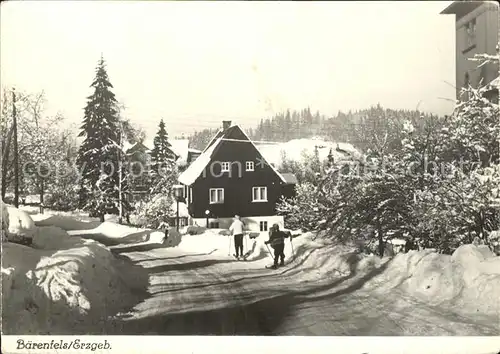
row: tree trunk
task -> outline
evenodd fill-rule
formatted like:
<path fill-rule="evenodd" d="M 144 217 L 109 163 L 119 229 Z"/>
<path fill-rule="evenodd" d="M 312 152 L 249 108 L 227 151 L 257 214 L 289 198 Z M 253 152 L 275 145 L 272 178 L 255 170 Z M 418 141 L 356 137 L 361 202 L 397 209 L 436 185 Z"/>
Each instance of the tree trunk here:
<path fill-rule="evenodd" d="M 1 193 L 2 201 L 5 197 L 7 186 L 7 177 L 8 167 L 7 169 L 8 160 L 10 153 L 10 144 L 14 130 L 12 126 L 7 135 L 6 141 L 4 146 L 2 160 L 2 180 Z"/>
<path fill-rule="evenodd" d="M 378 243 L 379 252 L 379 256 L 382 258 L 384 255 L 385 244 L 383 238 L 383 233 L 380 221 L 377 221 L 377 233 L 378 239 L 379 245 Z"/>
<path fill-rule="evenodd" d="M 43 178 L 40 178 L 40 206 L 39 204 L 40 210 L 40 214 L 43 214 L 44 212 L 44 182 Z"/>

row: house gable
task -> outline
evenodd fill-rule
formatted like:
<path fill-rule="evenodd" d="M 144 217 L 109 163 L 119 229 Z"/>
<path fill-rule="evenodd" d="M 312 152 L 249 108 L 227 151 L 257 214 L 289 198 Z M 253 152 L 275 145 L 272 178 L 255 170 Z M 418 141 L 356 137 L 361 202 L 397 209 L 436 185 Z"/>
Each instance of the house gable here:
<path fill-rule="evenodd" d="M 189 209 L 190 215 L 195 218 L 205 218 L 207 210 L 211 218 L 228 218 L 237 214 L 245 217 L 256 216 L 268 216 L 275 215 L 276 204 L 282 195 L 290 195 L 294 185 L 289 178 L 285 178 L 270 164 L 266 160 L 257 147 L 238 125 L 226 128 L 223 134 L 217 133 L 213 140 L 200 156 L 192 163 L 190 167 L 179 176 L 179 182 L 189 187 L 190 202 Z M 212 198 L 211 194 L 219 193 L 223 199 Z M 253 162 L 252 168 L 247 169 L 247 162 Z"/>
<path fill-rule="evenodd" d="M 202 153 L 193 163 L 190 167 L 179 176 L 179 182 L 187 185 L 191 185 L 203 174 L 205 175 L 210 172 L 206 170 L 212 166 L 220 164 L 223 160 L 219 158 L 218 154 L 221 148 L 229 143 L 242 144 L 250 146 L 250 151 L 254 151 L 255 156 L 254 160 L 256 165 L 264 165 L 270 167 L 279 180 L 285 183 L 287 182 L 280 173 L 270 164 L 266 160 L 257 147 L 238 125 L 234 125 L 223 131 L 219 131 Z M 227 162 L 233 163 L 238 160 L 239 156 L 236 152 L 238 150 L 236 147 L 236 151 L 233 151 L 233 159 L 228 159 Z"/>

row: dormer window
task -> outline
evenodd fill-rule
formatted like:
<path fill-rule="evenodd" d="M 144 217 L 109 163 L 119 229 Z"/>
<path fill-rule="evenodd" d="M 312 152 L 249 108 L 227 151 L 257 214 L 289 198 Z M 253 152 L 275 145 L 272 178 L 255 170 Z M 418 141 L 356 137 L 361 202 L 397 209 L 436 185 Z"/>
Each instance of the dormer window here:
<path fill-rule="evenodd" d="M 230 163 L 228 162 L 222 162 L 221 165 L 221 172 L 229 172 L 230 170 Z"/>

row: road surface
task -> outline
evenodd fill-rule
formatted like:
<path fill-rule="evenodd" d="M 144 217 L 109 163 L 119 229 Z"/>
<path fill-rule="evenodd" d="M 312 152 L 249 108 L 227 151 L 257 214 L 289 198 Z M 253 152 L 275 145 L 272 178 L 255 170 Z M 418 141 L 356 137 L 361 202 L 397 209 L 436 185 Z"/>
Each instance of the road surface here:
<path fill-rule="evenodd" d="M 255 262 L 239 262 L 229 257 L 212 252 L 202 253 L 187 253 L 179 249 L 143 249 L 130 247 L 122 249 L 119 253 L 133 263 L 147 270 L 150 283 L 147 296 L 128 313 L 118 316 L 108 330 L 108 334 L 187 335 L 318 335 L 322 336 L 425 335 L 496 335 L 500 333 L 498 323 L 486 318 L 466 318 L 443 308 L 429 306 L 395 290 L 383 295 L 378 295 L 363 285 L 381 270 L 376 270 L 360 278 L 333 274 L 329 277 L 317 276 L 314 269 L 306 268 L 297 261 L 279 270 L 270 270 L 257 266 Z M 314 257 L 313 251 L 308 257 Z"/>

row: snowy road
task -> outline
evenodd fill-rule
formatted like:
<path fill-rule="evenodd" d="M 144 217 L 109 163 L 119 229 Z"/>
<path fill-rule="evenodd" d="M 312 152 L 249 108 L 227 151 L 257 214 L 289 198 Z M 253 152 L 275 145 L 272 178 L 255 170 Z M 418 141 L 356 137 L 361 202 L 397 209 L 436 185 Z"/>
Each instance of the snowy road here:
<path fill-rule="evenodd" d="M 394 290 L 390 294 L 375 295 L 372 286 L 367 287 L 366 282 L 376 276 L 377 270 L 362 277 L 341 277 L 338 273 L 329 278 L 320 279 L 315 270 L 303 266 L 298 261 L 278 271 L 262 269 L 261 262 L 238 262 L 215 251 L 195 254 L 176 249 L 152 249 L 144 251 L 133 247 L 120 252 L 135 264 L 147 269 L 150 279 L 149 296 L 136 306 L 125 316 L 114 321 L 111 334 L 189 335 L 401 335 L 499 335 L 498 324 L 488 319 L 462 317 L 444 309 L 428 306 Z M 314 257 L 314 251 L 307 256 Z"/>

